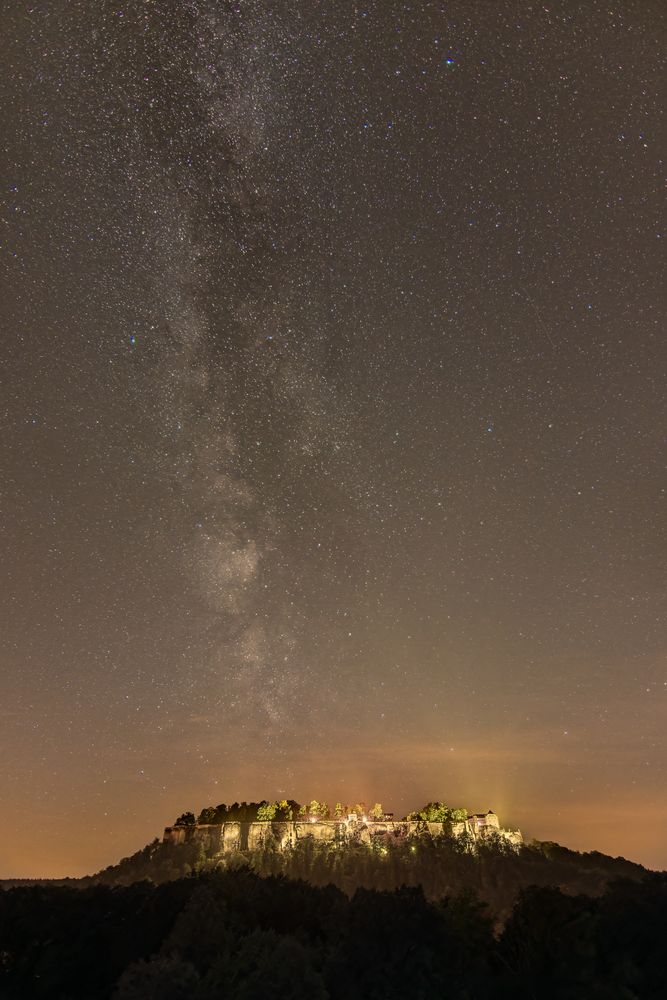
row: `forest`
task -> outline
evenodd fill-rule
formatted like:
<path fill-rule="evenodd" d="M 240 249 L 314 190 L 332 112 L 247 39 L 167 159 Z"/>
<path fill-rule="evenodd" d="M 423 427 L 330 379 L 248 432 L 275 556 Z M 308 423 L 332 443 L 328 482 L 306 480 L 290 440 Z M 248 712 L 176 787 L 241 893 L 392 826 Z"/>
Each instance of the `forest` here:
<path fill-rule="evenodd" d="M 557 1000 L 656 1000 L 665 996 L 664 942 L 667 932 L 667 876 L 649 874 L 641 881 L 615 880 L 599 896 L 567 895 L 553 887 L 523 888 L 501 931 L 484 905 L 469 891 L 429 900 L 419 885 L 387 890 L 359 888 L 350 896 L 333 885 L 319 886 L 280 875 L 262 877 L 246 866 L 195 874 L 158 885 L 145 880 L 128 886 L 91 884 L 87 888 L 37 885 L 0 891 L 0 996 L 9 1000 L 223 1000 L 255 1000 L 266 997 L 300 1000 L 410 1000 L 499 998 Z"/>

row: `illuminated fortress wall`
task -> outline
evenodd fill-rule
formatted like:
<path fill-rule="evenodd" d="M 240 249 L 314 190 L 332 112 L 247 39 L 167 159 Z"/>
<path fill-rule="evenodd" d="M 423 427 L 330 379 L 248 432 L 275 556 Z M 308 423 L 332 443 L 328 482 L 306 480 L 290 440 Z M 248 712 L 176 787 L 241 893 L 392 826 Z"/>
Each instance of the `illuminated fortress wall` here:
<path fill-rule="evenodd" d="M 488 813 L 469 817 L 466 821 L 453 824 L 450 832 L 443 823 L 407 821 L 379 821 L 323 820 L 255 822 L 247 823 L 236 822 L 166 827 L 163 839 L 165 843 L 180 844 L 196 841 L 202 842 L 208 852 L 223 854 L 264 849 L 286 850 L 308 837 L 320 842 L 359 844 L 388 843 L 405 840 L 414 836 L 428 836 L 435 839 L 448 833 L 452 836 L 469 838 L 473 843 L 483 841 L 495 836 L 517 848 L 524 841 L 520 831 L 501 828 L 496 814 Z"/>

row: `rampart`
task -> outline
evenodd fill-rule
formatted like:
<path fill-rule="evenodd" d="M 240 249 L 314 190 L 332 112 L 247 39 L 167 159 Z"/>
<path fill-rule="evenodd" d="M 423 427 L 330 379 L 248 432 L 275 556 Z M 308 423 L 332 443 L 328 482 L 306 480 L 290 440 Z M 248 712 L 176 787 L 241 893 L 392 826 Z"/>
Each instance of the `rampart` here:
<path fill-rule="evenodd" d="M 436 839 L 445 835 L 468 839 L 472 846 L 496 837 L 517 849 L 524 841 L 520 831 L 501 828 L 494 813 L 470 816 L 467 820 L 450 824 L 408 820 L 399 821 L 345 820 L 266 821 L 246 822 L 231 821 L 215 824 L 176 825 L 165 828 L 163 842 L 175 844 L 201 842 L 208 853 L 215 855 L 266 849 L 282 851 L 294 847 L 301 841 L 310 838 L 316 841 L 341 844 L 365 844 L 369 846 L 405 841 L 413 837 L 426 837 Z"/>

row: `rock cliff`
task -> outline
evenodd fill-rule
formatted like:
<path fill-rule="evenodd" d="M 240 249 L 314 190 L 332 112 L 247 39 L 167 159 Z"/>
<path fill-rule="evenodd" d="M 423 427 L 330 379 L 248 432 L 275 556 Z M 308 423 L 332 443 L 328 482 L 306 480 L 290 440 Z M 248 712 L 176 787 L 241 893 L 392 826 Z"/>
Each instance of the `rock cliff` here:
<path fill-rule="evenodd" d="M 464 821 L 452 824 L 406 820 L 398 821 L 378 821 L 357 819 L 253 822 L 245 823 L 233 821 L 216 824 L 177 825 L 164 828 L 164 843 L 181 844 L 199 840 L 210 854 L 225 854 L 266 849 L 279 851 L 289 849 L 305 838 L 336 844 L 378 844 L 420 836 L 428 836 L 434 839 L 445 835 L 466 838 L 473 844 L 496 837 L 517 848 L 524 842 L 520 831 L 501 828 L 495 814 L 489 813 L 470 817 Z"/>

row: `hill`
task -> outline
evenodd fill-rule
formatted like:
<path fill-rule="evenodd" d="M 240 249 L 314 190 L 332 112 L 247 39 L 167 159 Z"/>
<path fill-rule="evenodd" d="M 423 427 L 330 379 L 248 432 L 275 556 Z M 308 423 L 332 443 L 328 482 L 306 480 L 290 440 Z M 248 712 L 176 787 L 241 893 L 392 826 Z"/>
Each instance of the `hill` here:
<path fill-rule="evenodd" d="M 585 894 L 594 897 L 602 894 L 609 883 L 620 878 L 640 882 L 649 874 L 641 865 L 595 852 L 578 853 L 551 842 L 533 842 L 527 845 L 509 845 L 501 839 L 488 838 L 471 850 L 459 837 L 443 835 L 435 838 L 423 834 L 403 841 L 374 844 L 340 844 L 304 838 L 285 851 L 272 847 L 222 854 L 199 841 L 177 844 L 155 841 L 118 864 L 80 881 L 80 885 L 128 886 L 143 879 L 160 884 L 188 875 L 247 867 L 260 876 L 284 876 L 318 886 L 334 885 L 350 898 L 358 888 L 393 890 L 405 885 L 421 886 L 426 899 L 434 901 L 447 895 L 475 893 L 487 906 L 495 922 L 505 922 L 520 891 L 529 886 L 555 887 L 570 895 Z"/>

